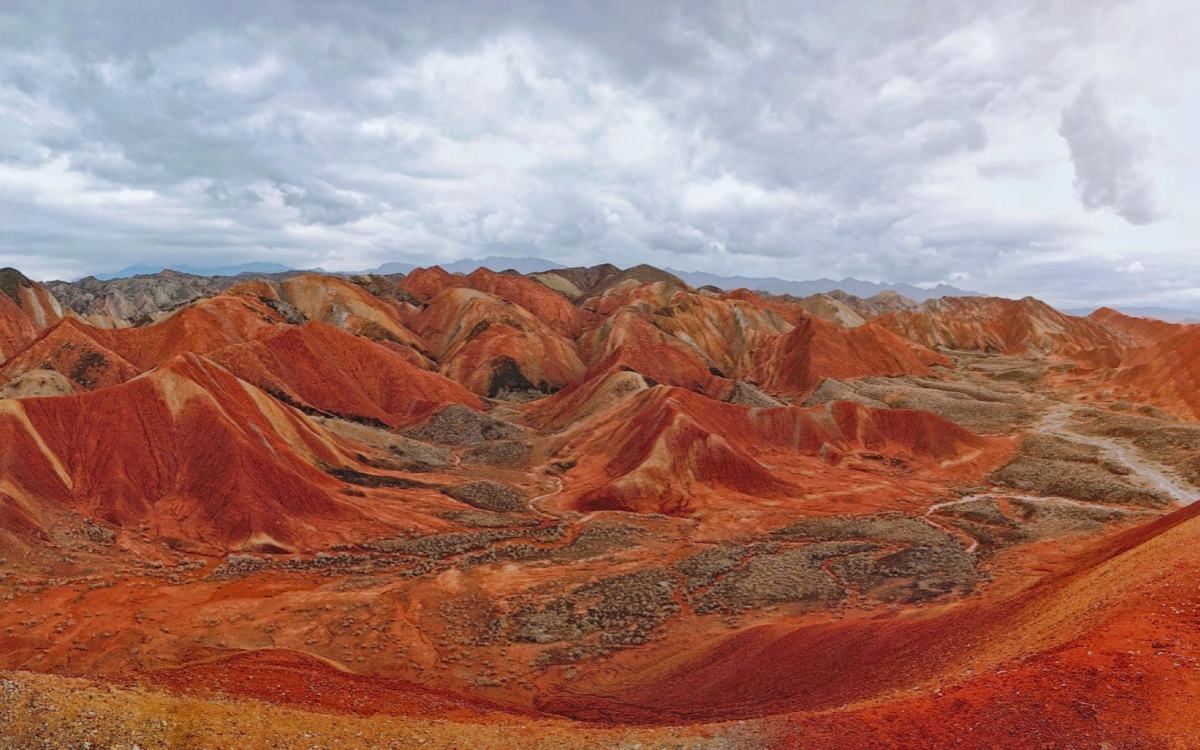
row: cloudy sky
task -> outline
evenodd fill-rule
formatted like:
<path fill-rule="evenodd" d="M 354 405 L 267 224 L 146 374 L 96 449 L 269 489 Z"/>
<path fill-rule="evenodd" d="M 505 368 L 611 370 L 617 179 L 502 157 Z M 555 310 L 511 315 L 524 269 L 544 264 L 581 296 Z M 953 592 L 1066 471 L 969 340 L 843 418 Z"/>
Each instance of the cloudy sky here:
<path fill-rule="evenodd" d="M 1200 308 L 1200 10 L 1187 0 L 1127 2 L 669 2 L 439 2 L 69 3 L 8 1 L 0 10 L 0 259 L 38 278 L 70 278 L 138 263 L 222 264 L 261 260 L 350 271 L 393 260 L 427 263 L 488 255 L 538 256 L 570 264 L 606 261 L 799 279 L 827 277 L 952 284 L 989 293 L 1039 296 L 1062 305 L 1118 303 Z"/>

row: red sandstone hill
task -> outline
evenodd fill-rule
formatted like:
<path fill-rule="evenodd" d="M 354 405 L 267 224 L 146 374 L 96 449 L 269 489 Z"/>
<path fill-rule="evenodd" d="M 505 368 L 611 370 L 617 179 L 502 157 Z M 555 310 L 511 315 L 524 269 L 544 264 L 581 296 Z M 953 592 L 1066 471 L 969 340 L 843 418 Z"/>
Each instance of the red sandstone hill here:
<path fill-rule="evenodd" d="M 447 273 L 438 266 L 427 269 L 415 269 L 399 283 L 399 288 L 420 302 L 428 303 L 441 292 L 451 288 L 459 287 L 477 290 L 521 307 L 554 332 L 569 339 L 577 337 L 591 316 L 573 305 L 566 297 L 532 278 L 509 273 L 501 274 L 482 267 L 467 275 Z"/>
<path fill-rule="evenodd" d="M 1031 297 L 1015 300 L 990 297 L 945 297 L 923 303 L 915 309 L 890 312 L 875 318 L 875 322 L 923 346 L 1013 354 L 1043 354 L 1078 359 L 1097 366 L 1112 366 L 1119 360 L 1123 347 L 1121 339 L 1102 324 L 1094 320 L 1066 315 Z"/>
<path fill-rule="evenodd" d="M 799 396 L 808 394 L 827 378 L 843 380 L 877 376 L 928 375 L 932 365 L 945 363 L 945 359 L 931 350 L 901 338 L 885 328 L 872 322 L 855 328 L 846 329 L 816 318 L 801 319 L 793 330 L 776 338 L 772 343 L 759 349 L 751 378 L 769 392 Z"/>
<path fill-rule="evenodd" d="M 539 282 L 520 275 L 496 273 L 487 269 L 481 268 L 464 277 L 465 284 L 471 288 L 487 292 L 526 309 L 553 331 L 569 339 L 579 336 L 590 317 L 570 303 L 565 297 Z"/>
<path fill-rule="evenodd" d="M 258 300 L 238 295 L 224 294 L 188 305 L 160 322 L 143 327 L 109 329 L 99 328 L 70 317 L 46 331 L 41 337 L 13 355 L 0 366 L 0 375 L 10 380 L 35 369 L 49 369 L 63 374 L 78 388 L 89 390 L 123 382 L 137 374 L 156 367 L 172 358 L 190 353 L 202 354 L 271 334 L 286 323 L 284 317 Z"/>
<path fill-rule="evenodd" d="M 147 527 L 155 537 L 184 539 L 219 548 L 304 545 L 339 537 L 341 528 L 378 526 L 337 494 L 340 483 L 317 467 L 319 463 L 341 467 L 349 462 L 340 444 L 296 412 L 196 355 L 183 355 L 147 375 L 113 387 L 76 396 L 0 402 L 0 442 L 6 447 L 0 456 L 0 495 L 10 521 L 15 508 L 26 524 L 45 529 L 58 511 L 73 510 L 119 528 Z"/>
<path fill-rule="evenodd" d="M 475 409 L 484 408 L 480 400 L 459 384 L 438 374 L 417 368 L 393 350 L 364 338 L 357 337 L 324 323 L 312 322 L 296 327 L 289 327 L 267 337 L 216 351 L 209 357 L 236 375 L 288 403 L 357 421 L 373 422 L 395 428 L 405 427 L 422 420 L 446 404 L 462 404 Z"/>
<path fill-rule="evenodd" d="M 45 331 L 35 340 L 0 365 L 0 381 L 13 380 L 36 370 L 53 370 L 65 376 L 76 390 L 91 390 L 124 382 L 142 372 L 143 368 L 136 366 L 100 341 L 116 343 L 113 336 L 107 331 L 95 328 L 74 318 L 67 318 Z"/>
<path fill-rule="evenodd" d="M 353 283 L 337 277 L 314 274 L 301 274 L 284 280 L 273 287 L 275 300 L 286 304 L 301 314 L 305 319 L 323 322 L 362 336 L 423 352 L 425 343 L 403 324 L 398 310 L 392 305 Z M 263 294 L 265 303 L 271 301 L 271 292 L 263 289 L 267 284 L 232 288 L 230 293 Z"/>
<path fill-rule="evenodd" d="M 656 326 L 700 350 L 716 368 L 730 377 L 740 376 L 752 369 L 755 353 L 777 336 L 790 330 L 795 322 L 795 316 L 781 314 L 779 310 L 762 299 L 749 293 L 722 295 L 707 293 L 677 292 L 666 305 L 653 311 L 651 319 Z"/>
<path fill-rule="evenodd" d="M 587 373 L 565 388 L 549 397 L 536 402 L 524 413 L 524 421 L 535 429 L 556 433 L 574 424 L 578 424 L 598 413 L 612 407 L 627 396 L 650 387 L 645 376 L 623 362 L 618 352 L 589 369 Z"/>
<path fill-rule="evenodd" d="M 1156 403 L 1184 417 L 1200 418 L 1200 325 L 1180 325 L 1172 332 L 1159 331 L 1155 335 L 1160 338 L 1128 353 L 1119 367 L 1111 372 L 1104 381 L 1132 390 L 1131 397 Z"/>
<path fill-rule="evenodd" d="M 420 303 L 427 303 L 438 293 L 455 285 L 456 276 L 447 272 L 439 266 L 435 265 L 425 268 L 418 268 L 411 271 L 398 283 L 398 288 L 409 295 Z"/>
<path fill-rule="evenodd" d="M 0 269 L 0 362 L 22 348 L 36 337 L 39 333 L 63 318 L 63 309 L 51 293 L 40 284 L 33 282 L 13 268 Z"/>
<path fill-rule="evenodd" d="M 37 335 L 37 329 L 32 322 L 17 305 L 13 300 L 0 293 L 0 361 L 22 348 Z"/>
<path fill-rule="evenodd" d="M 549 392 L 565 386 L 581 374 L 584 369 L 572 342 L 556 333 L 523 307 L 488 293 L 465 287 L 451 287 L 437 293 L 412 321 L 413 327 L 425 340 L 440 364 L 440 371 L 480 395 L 494 396 L 502 392 L 538 391 Z"/>
<path fill-rule="evenodd" d="M 446 353 L 440 369 L 445 375 L 461 383 L 474 393 L 490 397 L 531 392 L 551 393 L 571 383 L 582 373 L 584 369 L 571 342 L 557 336 L 514 328 L 504 323 L 498 323 L 482 329 Z"/>
<path fill-rule="evenodd" d="M 578 458 L 569 475 L 568 493 L 576 510 L 624 510 L 686 514 L 718 496 L 740 495 L 758 499 L 802 496 L 806 491 L 793 470 L 795 459 L 817 458 L 826 465 L 836 465 L 845 453 L 865 450 L 935 467 L 941 463 L 980 457 L 990 442 L 932 414 L 918 411 L 874 409 L 850 402 L 835 402 L 819 407 L 754 408 L 715 401 L 682 388 L 660 387 L 642 390 L 608 410 L 601 410 L 568 434 L 558 454 Z"/>
<path fill-rule="evenodd" d="M 270 334 L 286 320 L 279 313 L 257 300 L 234 294 L 224 294 L 191 304 L 158 323 L 140 328 L 92 329 L 90 336 L 143 370 L 155 367 L 172 358 L 188 353 L 201 354 Z"/>
<path fill-rule="evenodd" d="M 631 310 L 623 310 L 610 316 L 581 338 L 581 348 L 584 358 L 595 368 L 605 370 L 618 366 L 634 370 L 656 382 L 695 390 L 717 398 L 727 397 L 734 386 L 698 348 L 669 333 Z"/>
<path fill-rule="evenodd" d="M 1130 316 L 1106 307 L 1102 307 L 1091 313 L 1088 318 L 1101 324 L 1128 337 L 1134 345 L 1139 346 L 1162 341 L 1180 331 L 1181 325 L 1154 319 Z"/>

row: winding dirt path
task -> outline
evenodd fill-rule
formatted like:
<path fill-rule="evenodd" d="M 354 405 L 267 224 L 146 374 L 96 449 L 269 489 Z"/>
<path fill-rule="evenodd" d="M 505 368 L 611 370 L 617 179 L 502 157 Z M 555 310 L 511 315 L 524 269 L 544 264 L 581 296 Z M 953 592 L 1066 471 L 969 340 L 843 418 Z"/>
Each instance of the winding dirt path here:
<path fill-rule="evenodd" d="M 1070 405 L 1058 404 L 1049 410 L 1038 425 L 1037 430 L 1071 441 L 1099 448 L 1112 459 L 1129 468 L 1135 475 L 1154 488 L 1161 491 L 1183 505 L 1188 505 L 1200 499 L 1200 490 L 1175 475 L 1170 469 L 1142 456 L 1135 448 L 1116 439 L 1084 434 L 1072 430 L 1069 425 L 1073 413 Z"/>
<path fill-rule="evenodd" d="M 1177 476 L 1168 468 L 1143 456 L 1132 446 L 1120 440 L 1084 434 L 1070 428 L 1073 411 L 1069 404 L 1054 403 L 1034 428 L 1034 431 L 1055 436 L 1075 443 L 1097 447 L 1110 459 L 1128 468 L 1132 475 L 1151 487 L 1164 493 L 1182 505 L 1188 505 L 1200 499 L 1200 490 Z M 939 523 L 933 515 L 946 508 L 988 499 L 1012 499 L 1048 505 L 1068 505 L 1084 508 L 1099 509 L 1124 514 L 1137 514 L 1145 511 L 1100 503 L 1085 502 L 1068 498 L 1011 493 L 1000 491 L 989 491 L 931 505 L 922 517 L 926 522 L 958 537 L 966 536 L 972 540 L 966 551 L 972 554 L 978 547 L 978 541 L 956 528 Z"/>
<path fill-rule="evenodd" d="M 557 477 L 550 477 L 557 484 L 555 489 L 532 498 L 527 503 L 528 507 L 537 514 L 550 519 L 556 522 L 564 522 L 564 518 L 541 507 L 540 502 L 561 493 L 564 489 L 564 485 L 561 478 Z"/>

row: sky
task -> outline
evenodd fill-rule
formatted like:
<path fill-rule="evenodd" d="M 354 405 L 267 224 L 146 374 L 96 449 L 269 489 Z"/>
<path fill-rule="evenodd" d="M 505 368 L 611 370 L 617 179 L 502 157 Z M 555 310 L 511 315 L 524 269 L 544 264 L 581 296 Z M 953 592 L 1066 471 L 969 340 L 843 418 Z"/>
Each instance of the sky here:
<path fill-rule="evenodd" d="M 607 262 L 798 279 L 826 277 L 955 286 L 1006 296 L 1034 295 L 1062 306 L 1121 304 L 1200 309 L 1200 54 L 1200 9 L 1186 0 L 1051 2 L 704 2 L 692 0 L 479 3 L 435 2 L 9 2 L 0 11 L 0 261 L 39 279 L 72 278 L 140 263 L 212 265 L 260 261 L 349 272 L 396 260 L 424 264 L 490 255 L 541 257 L 569 265 Z"/>

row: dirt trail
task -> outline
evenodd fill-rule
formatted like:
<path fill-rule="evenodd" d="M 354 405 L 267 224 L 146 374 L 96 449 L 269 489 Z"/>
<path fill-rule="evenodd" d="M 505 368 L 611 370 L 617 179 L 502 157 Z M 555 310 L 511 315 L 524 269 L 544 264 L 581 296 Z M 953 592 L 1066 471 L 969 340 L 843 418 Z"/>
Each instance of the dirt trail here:
<path fill-rule="evenodd" d="M 1033 431 L 1055 436 L 1072 442 L 1098 447 L 1106 456 L 1131 470 L 1132 474 L 1148 485 L 1166 494 L 1182 505 L 1188 505 L 1200 499 L 1200 490 L 1173 474 L 1170 469 L 1142 456 L 1136 449 L 1120 440 L 1084 434 L 1072 430 L 1069 425 L 1073 414 L 1071 405 L 1055 403 L 1046 413 Z M 926 521 L 946 531 L 952 530 L 932 519 L 937 512 L 950 507 L 982 500 L 1006 498 L 1049 505 L 1062 504 L 1132 514 L 1146 512 L 1100 503 L 1093 503 L 1065 498 L 989 491 L 931 505 L 923 516 Z M 978 547 L 978 542 L 973 539 L 966 552 L 974 552 Z"/>
<path fill-rule="evenodd" d="M 563 516 L 549 511 L 542 507 L 539 503 L 562 492 L 565 487 L 560 477 L 551 477 L 556 485 L 555 489 L 532 498 L 527 502 L 527 506 L 537 514 L 556 522 L 561 522 L 565 520 Z"/>
<path fill-rule="evenodd" d="M 1142 456 L 1132 447 L 1116 439 L 1083 434 L 1072 430 L 1069 425 L 1072 414 L 1071 406 L 1059 403 L 1050 409 L 1037 427 L 1038 431 L 1078 443 L 1090 445 L 1101 449 L 1111 458 L 1131 469 L 1133 473 L 1155 489 L 1162 491 L 1184 506 L 1200 500 L 1200 490 L 1176 476 L 1167 468 Z"/>

